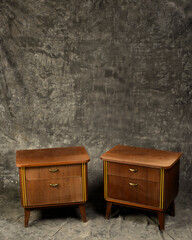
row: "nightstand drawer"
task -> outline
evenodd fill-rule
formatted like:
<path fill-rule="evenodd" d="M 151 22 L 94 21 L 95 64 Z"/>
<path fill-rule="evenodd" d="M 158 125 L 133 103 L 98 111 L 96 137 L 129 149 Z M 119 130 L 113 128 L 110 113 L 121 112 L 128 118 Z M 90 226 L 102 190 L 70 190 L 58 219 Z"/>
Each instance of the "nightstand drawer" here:
<path fill-rule="evenodd" d="M 155 182 L 159 182 L 160 180 L 160 171 L 159 169 L 144 167 L 132 165 L 115 163 L 111 162 L 108 162 L 108 168 L 107 166 L 108 171 L 108 175 L 116 176 L 125 177 L 136 179 L 138 179 Z"/>
<path fill-rule="evenodd" d="M 27 198 L 28 206 L 50 204 L 54 204 L 72 202 L 78 202 L 82 201 L 82 178 L 80 177 L 69 177 L 71 178 L 56 179 L 48 180 L 44 180 L 26 181 L 27 191 Z"/>
<path fill-rule="evenodd" d="M 47 179 L 51 179 L 67 177 L 74 177 L 81 176 L 81 172 L 82 166 L 81 164 L 77 164 L 73 165 L 67 165 L 59 166 L 61 165 L 56 166 L 36 167 L 27 168 L 26 171 L 26 180 L 36 180 Z"/>
<path fill-rule="evenodd" d="M 124 177 L 114 176 L 108 176 L 108 187 L 109 185 L 108 192 L 108 198 L 109 198 L 126 201 L 129 202 L 136 203 L 149 206 L 158 207 L 159 207 L 159 201 L 160 193 L 159 184 L 155 182 L 146 181 Z"/>

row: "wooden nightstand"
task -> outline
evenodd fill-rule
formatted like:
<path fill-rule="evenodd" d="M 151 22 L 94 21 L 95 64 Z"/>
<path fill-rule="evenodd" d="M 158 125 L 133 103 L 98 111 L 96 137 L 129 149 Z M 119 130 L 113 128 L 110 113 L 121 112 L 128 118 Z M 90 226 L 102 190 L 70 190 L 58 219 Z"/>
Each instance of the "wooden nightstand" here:
<path fill-rule="evenodd" d="M 164 225 L 165 211 L 169 208 L 171 216 L 175 216 L 174 200 L 178 193 L 179 179 L 179 158 L 181 157 L 182 153 L 173 152 L 141 148 L 118 145 L 102 155 L 101 158 L 104 162 L 104 197 L 107 202 L 106 217 L 108 219 L 110 215 L 112 204 L 116 204 L 145 209 L 157 212 L 161 230 L 164 230 Z"/>
<path fill-rule="evenodd" d="M 16 151 L 16 166 L 19 167 L 21 194 L 21 201 L 25 211 L 25 226 L 27 228 L 30 214 L 30 210 L 34 208 L 67 205 L 79 205 L 81 216 L 83 221 L 86 222 L 85 204 L 87 200 L 87 163 L 90 159 L 84 147 L 80 145 L 80 147 L 53 148 L 49 149 L 20 150 Z"/>

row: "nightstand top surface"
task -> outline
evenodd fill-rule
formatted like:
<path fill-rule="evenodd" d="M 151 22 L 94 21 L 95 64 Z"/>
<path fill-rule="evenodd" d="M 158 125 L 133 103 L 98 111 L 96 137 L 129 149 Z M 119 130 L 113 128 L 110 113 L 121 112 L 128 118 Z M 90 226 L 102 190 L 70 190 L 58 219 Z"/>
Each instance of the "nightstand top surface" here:
<path fill-rule="evenodd" d="M 90 160 L 89 156 L 84 147 L 85 146 L 77 146 L 79 147 L 74 147 L 54 148 L 42 149 L 22 150 L 17 150 L 16 153 L 16 166 L 19 167 L 29 167 L 42 166 L 59 165 L 72 164 L 85 163 L 89 161 Z"/>
<path fill-rule="evenodd" d="M 142 148 L 129 146 L 121 145 L 117 145 L 105 153 L 101 155 L 101 159 L 107 161 L 120 163 L 137 165 L 149 167 L 160 168 L 169 168 L 176 163 L 179 158 L 181 157 L 182 153 L 178 152 L 163 151 L 161 150 Z"/>

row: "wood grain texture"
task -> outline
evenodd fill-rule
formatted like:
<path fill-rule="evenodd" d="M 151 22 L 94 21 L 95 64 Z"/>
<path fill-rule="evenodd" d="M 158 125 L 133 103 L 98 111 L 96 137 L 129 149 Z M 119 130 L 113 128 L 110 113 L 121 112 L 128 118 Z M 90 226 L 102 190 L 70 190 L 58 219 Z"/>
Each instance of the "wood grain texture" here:
<path fill-rule="evenodd" d="M 134 179 L 147 180 L 145 181 L 159 182 L 160 178 L 160 170 L 156 168 L 155 169 L 147 167 L 142 167 L 134 165 L 123 164 L 111 162 L 108 162 L 108 175 L 120 176 L 121 177 L 126 177 Z"/>
<path fill-rule="evenodd" d="M 26 167 L 45 166 L 50 166 L 68 164 L 87 163 L 86 162 L 90 161 L 90 160 L 89 156 L 84 147 L 85 146 L 81 146 L 77 147 L 72 147 L 58 148 L 42 149 L 24 150 L 20 150 L 16 151 L 16 166 L 19 167 Z"/>
<path fill-rule="evenodd" d="M 28 205 L 32 205 L 51 204 L 58 204 L 68 202 L 76 202 L 83 201 L 82 190 L 82 178 L 80 177 L 73 177 L 71 178 L 55 179 L 43 180 L 27 181 L 26 180 Z M 58 184 L 58 186 L 54 187 L 50 186 L 50 184 Z"/>
<path fill-rule="evenodd" d="M 177 196 L 179 188 L 179 170 L 180 162 L 178 161 L 173 167 L 164 171 L 164 209 L 167 209 L 175 198 Z"/>
<path fill-rule="evenodd" d="M 76 177 L 81 176 L 81 164 L 76 164 L 74 165 L 62 165 L 40 167 L 36 167 L 26 168 L 26 180 L 33 180 L 50 179 L 54 179 L 66 177 Z"/>
<path fill-rule="evenodd" d="M 158 207 L 159 205 L 159 184 L 154 182 L 146 181 L 135 179 L 128 178 L 115 176 L 110 176 L 109 174 L 108 179 L 108 187 L 109 185 L 108 192 L 108 197 L 111 198 L 135 203 L 149 206 Z M 135 184 L 139 184 L 136 186 L 131 186 L 130 183 Z"/>
<path fill-rule="evenodd" d="M 173 165 L 174 165 L 177 160 L 181 157 L 182 153 L 158 150 L 154 149 L 150 149 L 135 147 L 120 145 L 118 145 L 111 149 L 107 152 L 102 155 L 101 154 L 101 159 L 106 161 L 122 163 L 127 164 L 131 164 L 135 165 L 144 166 L 155 168 L 169 168 Z"/>

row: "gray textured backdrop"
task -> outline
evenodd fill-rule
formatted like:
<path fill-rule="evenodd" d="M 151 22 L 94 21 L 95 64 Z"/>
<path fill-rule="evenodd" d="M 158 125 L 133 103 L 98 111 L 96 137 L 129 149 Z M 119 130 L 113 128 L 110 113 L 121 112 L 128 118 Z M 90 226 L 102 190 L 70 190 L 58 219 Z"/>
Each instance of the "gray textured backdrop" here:
<path fill-rule="evenodd" d="M 101 154 L 117 144 L 121 144 L 183 152 L 180 175 L 180 189 L 186 191 L 192 191 L 192 141 L 191 136 L 192 120 L 192 1 L 180 0 L 93 0 L 0 0 L 0 132 L 0 191 L 8 191 L 14 194 L 19 194 L 18 170 L 15 165 L 15 149 L 58 147 L 77 145 L 84 145 L 92 159 L 89 165 L 89 183 L 90 189 L 97 190 L 96 185 L 102 185 L 102 163 L 99 158 Z"/>

